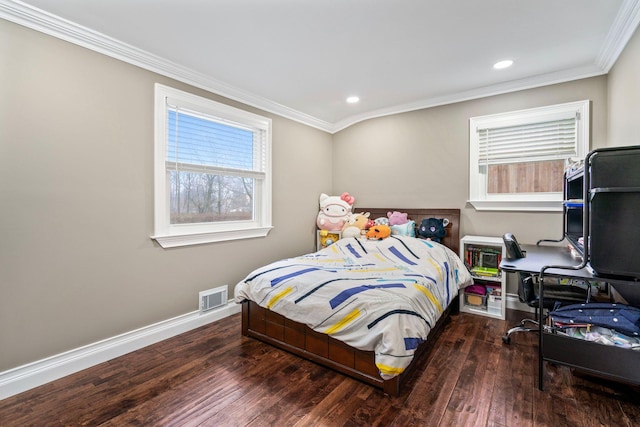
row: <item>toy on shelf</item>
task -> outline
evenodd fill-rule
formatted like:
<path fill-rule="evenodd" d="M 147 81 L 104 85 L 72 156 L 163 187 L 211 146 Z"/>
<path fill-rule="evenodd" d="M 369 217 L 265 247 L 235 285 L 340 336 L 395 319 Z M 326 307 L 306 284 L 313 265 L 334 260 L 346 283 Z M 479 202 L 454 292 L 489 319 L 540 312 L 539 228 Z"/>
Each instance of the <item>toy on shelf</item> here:
<path fill-rule="evenodd" d="M 341 236 L 341 232 L 332 232 L 325 230 L 318 230 L 318 250 L 325 248 L 329 246 L 339 240 Z"/>
<path fill-rule="evenodd" d="M 324 193 L 321 194 L 319 199 L 320 209 L 316 221 L 318 229 L 330 231 L 341 231 L 347 219 L 351 213 L 352 207 L 355 199 L 346 192 L 339 196 L 330 196 Z"/>

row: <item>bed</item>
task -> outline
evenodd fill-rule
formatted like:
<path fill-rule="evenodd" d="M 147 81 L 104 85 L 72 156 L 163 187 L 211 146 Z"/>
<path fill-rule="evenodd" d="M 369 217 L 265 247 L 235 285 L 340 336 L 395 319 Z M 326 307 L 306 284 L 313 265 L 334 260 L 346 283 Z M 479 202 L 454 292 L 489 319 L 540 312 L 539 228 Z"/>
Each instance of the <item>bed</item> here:
<path fill-rule="evenodd" d="M 371 212 L 371 218 L 378 218 L 393 210 L 405 212 L 418 225 L 424 217 L 447 218 L 449 222 L 446 235 L 441 244 L 416 238 L 395 235 L 380 241 L 352 238 L 342 239 L 327 248 L 314 253 L 275 262 L 257 269 L 236 285 L 235 300 L 242 304 L 242 333 L 370 384 L 391 395 L 398 395 L 422 354 L 432 346 L 452 310 L 457 308 L 458 290 L 472 282 L 471 276 L 458 256 L 460 209 L 400 209 L 354 208 L 353 212 Z"/>

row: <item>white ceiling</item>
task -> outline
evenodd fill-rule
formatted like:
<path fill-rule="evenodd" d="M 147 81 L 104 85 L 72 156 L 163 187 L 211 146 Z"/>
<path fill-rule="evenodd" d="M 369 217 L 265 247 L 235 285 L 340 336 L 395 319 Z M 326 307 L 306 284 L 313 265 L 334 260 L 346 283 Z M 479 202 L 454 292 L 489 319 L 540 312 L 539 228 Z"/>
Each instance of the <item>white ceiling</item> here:
<path fill-rule="evenodd" d="M 527 1 L 505 0 L 43 0 L 14 1 L 0 0 L 0 17 L 16 22 L 203 88 L 331 132 L 368 118 L 607 73 L 640 21 L 640 0 L 545 0 Z M 491 69 L 494 62 L 507 58 L 516 61 L 512 67 L 499 71 Z M 362 100 L 354 106 L 344 101 L 349 95 L 357 95 Z"/>

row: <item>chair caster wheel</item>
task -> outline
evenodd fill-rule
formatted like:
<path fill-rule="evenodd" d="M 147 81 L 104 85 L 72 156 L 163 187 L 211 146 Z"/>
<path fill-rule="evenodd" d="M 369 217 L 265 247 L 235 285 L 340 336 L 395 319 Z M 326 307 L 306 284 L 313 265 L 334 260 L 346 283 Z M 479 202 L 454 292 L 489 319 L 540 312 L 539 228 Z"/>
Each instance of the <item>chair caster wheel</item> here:
<path fill-rule="evenodd" d="M 501 337 L 503 338 L 502 339 L 503 343 L 508 344 L 506 345 L 510 344 L 510 336 L 506 335 Z"/>

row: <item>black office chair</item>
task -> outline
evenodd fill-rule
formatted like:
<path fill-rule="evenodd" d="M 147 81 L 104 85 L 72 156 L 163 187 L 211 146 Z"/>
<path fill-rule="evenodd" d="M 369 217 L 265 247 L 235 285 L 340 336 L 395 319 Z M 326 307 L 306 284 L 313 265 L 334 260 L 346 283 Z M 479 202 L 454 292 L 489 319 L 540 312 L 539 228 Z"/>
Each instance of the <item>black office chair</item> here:
<path fill-rule="evenodd" d="M 511 334 L 518 332 L 539 332 L 538 310 L 549 311 L 564 305 L 589 302 L 591 292 L 589 282 L 572 281 L 567 284 L 558 283 L 557 279 L 549 278 L 545 278 L 543 286 L 544 297 L 542 303 L 540 302 L 538 280 L 538 276 L 525 273 L 519 273 L 518 294 L 520 302 L 524 303 L 531 307 L 535 308 L 535 319 L 524 319 L 516 326 L 509 329 L 502 338 L 504 343 L 510 344 Z M 521 249 L 515 237 L 511 233 L 507 233 L 502 237 L 506 248 L 507 258 L 513 259 L 527 256 Z"/>
<path fill-rule="evenodd" d="M 520 301 L 535 309 L 535 319 L 524 319 L 516 326 L 509 329 L 502 338 L 504 343 L 509 344 L 511 339 L 511 334 L 518 332 L 539 332 L 539 310 L 549 311 L 565 305 L 589 302 L 590 296 L 590 286 L 588 282 L 573 282 L 566 284 L 557 283 L 557 279 L 549 278 L 545 278 L 544 286 L 544 297 L 541 305 L 540 301 L 538 285 L 538 277 L 530 274 L 519 273 L 518 296 Z"/>

